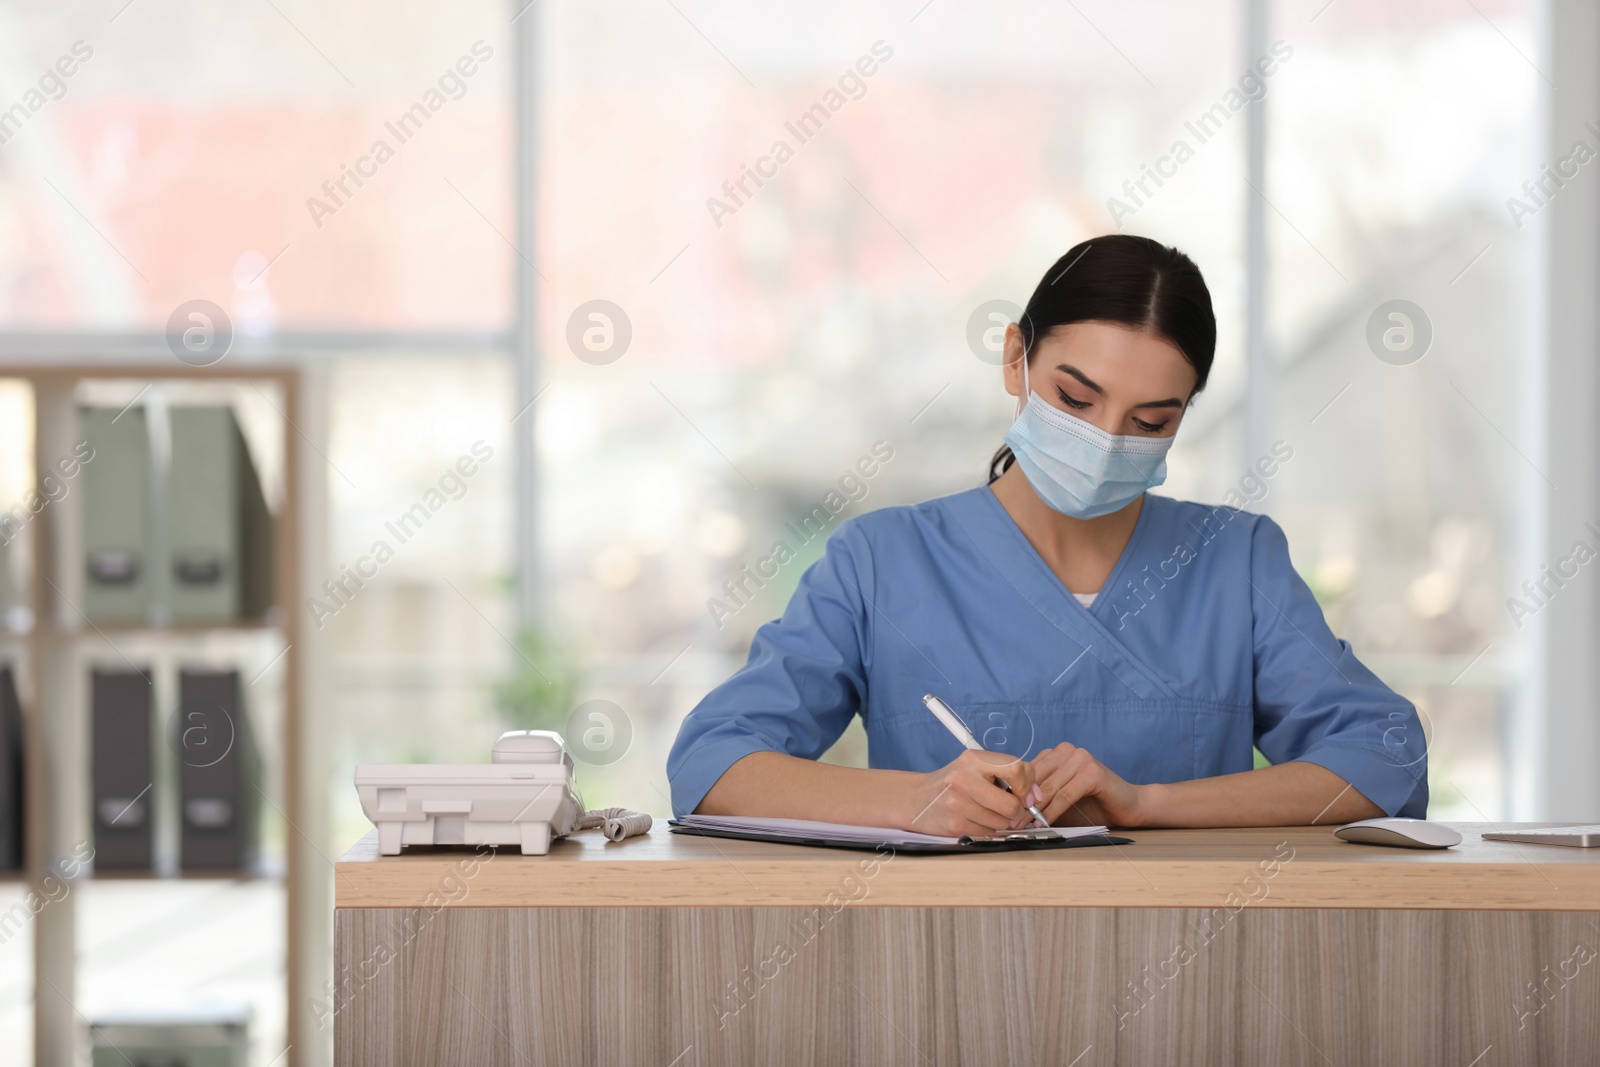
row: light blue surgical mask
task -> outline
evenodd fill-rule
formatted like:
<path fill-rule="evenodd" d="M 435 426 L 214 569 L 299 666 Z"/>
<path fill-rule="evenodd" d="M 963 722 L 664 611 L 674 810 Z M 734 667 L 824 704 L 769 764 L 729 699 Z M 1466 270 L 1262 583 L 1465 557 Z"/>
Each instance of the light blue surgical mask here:
<path fill-rule="evenodd" d="M 1165 458 L 1174 438 L 1113 435 L 1052 405 L 1029 388 L 1026 361 L 1024 365 L 1024 402 L 1004 439 L 1036 493 L 1055 511 L 1079 519 L 1093 519 L 1122 509 L 1147 490 L 1166 481 Z"/>

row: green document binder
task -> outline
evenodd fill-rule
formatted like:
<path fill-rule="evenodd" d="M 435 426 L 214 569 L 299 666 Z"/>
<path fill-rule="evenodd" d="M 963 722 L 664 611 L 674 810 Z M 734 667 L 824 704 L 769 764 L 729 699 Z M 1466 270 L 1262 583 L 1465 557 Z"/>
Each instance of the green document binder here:
<path fill-rule="evenodd" d="M 82 498 L 82 545 L 85 569 L 82 610 L 94 622 L 146 623 L 152 610 L 152 589 L 150 531 L 151 451 L 145 408 L 134 406 L 124 409 L 85 407 L 79 413 L 82 435 L 93 449 L 93 461 L 84 465 L 80 473 Z"/>
<path fill-rule="evenodd" d="M 171 452 L 166 508 L 171 618 L 176 622 L 203 623 L 257 618 L 269 607 L 272 592 L 271 520 L 247 446 L 231 409 L 225 406 L 178 406 L 170 410 Z"/>

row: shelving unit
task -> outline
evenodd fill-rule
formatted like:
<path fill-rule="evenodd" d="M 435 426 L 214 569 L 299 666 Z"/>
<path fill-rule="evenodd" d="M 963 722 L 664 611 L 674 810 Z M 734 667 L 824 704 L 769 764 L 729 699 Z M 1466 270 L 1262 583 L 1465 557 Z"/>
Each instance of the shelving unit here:
<path fill-rule="evenodd" d="M 105 881 L 282 878 L 286 903 L 284 958 L 288 1048 L 278 1064 L 321 1062 L 305 1005 L 327 963 L 326 955 L 307 948 L 324 925 L 316 919 L 326 907 L 317 847 L 305 833 L 302 715 L 305 686 L 297 598 L 301 583 L 302 379 L 299 369 L 277 365 L 189 368 L 179 365 L 113 365 L 0 366 L 0 377 L 29 382 L 34 402 L 34 475 L 36 482 L 79 440 L 76 409 L 82 385 L 95 382 L 255 383 L 272 389 L 280 400 L 283 483 L 274 520 L 272 606 L 266 620 L 210 625 L 98 625 L 81 614 L 71 594 L 82 566 L 76 531 L 77 503 L 72 490 L 33 515 L 27 592 L 32 625 L 0 635 L 15 656 L 26 731 L 26 879 L 43 896 L 45 881 L 92 833 L 89 815 L 87 670 L 91 649 L 109 649 L 103 662 L 114 662 L 123 643 L 143 649 L 192 645 L 216 637 L 277 634 L 285 650 L 269 668 L 281 676 L 281 717 L 276 745 L 281 796 L 275 803 L 263 787 L 263 811 L 275 809 L 284 821 L 283 868 L 153 873 L 102 873 L 88 878 Z M 34 920 L 34 1063 L 51 1067 L 79 1065 L 86 1020 L 77 1003 L 78 895 L 75 890 L 42 908 Z M 275 777 L 264 768 L 259 788 Z"/>

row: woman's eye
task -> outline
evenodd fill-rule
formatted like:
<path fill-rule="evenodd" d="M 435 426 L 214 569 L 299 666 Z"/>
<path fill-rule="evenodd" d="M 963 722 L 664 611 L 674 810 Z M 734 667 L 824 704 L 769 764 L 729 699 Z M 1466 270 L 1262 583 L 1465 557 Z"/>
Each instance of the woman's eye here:
<path fill-rule="evenodd" d="M 1080 401 L 1073 398 L 1058 386 L 1058 394 L 1063 403 L 1069 407 L 1075 409 L 1082 409 L 1089 406 L 1089 401 Z"/>
<path fill-rule="evenodd" d="M 1166 425 L 1165 422 L 1158 424 L 1151 424 L 1135 417 L 1132 421 L 1141 430 L 1148 433 L 1157 433 L 1164 429 Z"/>

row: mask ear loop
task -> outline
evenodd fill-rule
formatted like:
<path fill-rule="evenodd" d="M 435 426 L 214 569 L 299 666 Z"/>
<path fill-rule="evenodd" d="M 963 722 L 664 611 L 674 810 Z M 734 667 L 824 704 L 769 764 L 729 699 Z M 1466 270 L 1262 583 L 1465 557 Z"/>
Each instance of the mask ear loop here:
<path fill-rule="evenodd" d="M 1031 343 L 1027 339 L 1027 331 L 1023 329 L 1025 341 L 1024 345 L 1023 362 L 1024 387 L 1019 397 L 1014 419 L 1020 418 L 1030 398 L 1029 369 Z M 1028 317 L 1025 310 L 1022 317 L 1025 321 Z"/>

